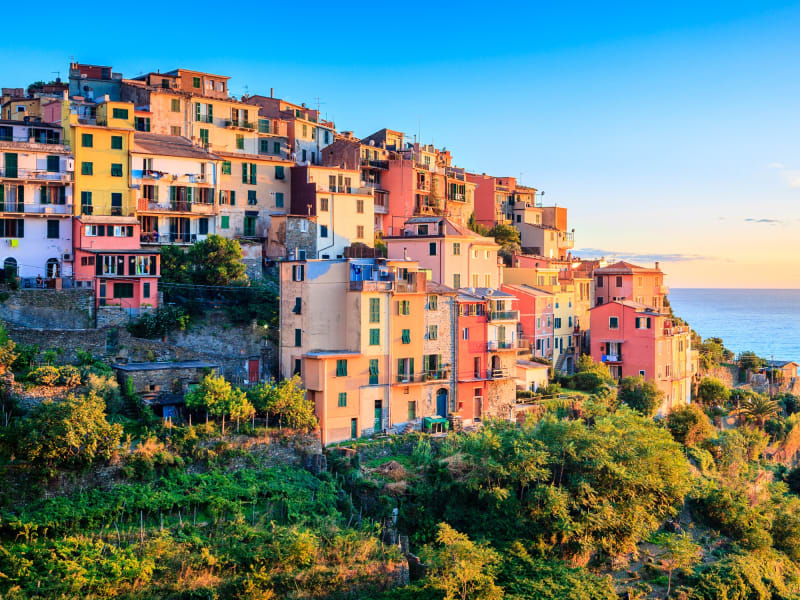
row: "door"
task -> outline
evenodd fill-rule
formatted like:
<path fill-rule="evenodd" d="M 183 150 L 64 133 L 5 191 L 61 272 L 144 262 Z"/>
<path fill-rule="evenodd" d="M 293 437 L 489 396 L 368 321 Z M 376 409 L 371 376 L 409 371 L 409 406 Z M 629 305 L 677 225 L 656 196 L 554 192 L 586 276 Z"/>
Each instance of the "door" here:
<path fill-rule="evenodd" d="M 447 417 L 447 413 L 448 393 L 447 389 L 443 388 L 438 390 L 436 398 L 437 415 L 441 417 Z"/>
<path fill-rule="evenodd" d="M 351 421 L 351 431 L 350 435 L 351 439 L 356 439 L 358 436 L 358 429 L 357 418 L 352 418 Z"/>
<path fill-rule="evenodd" d="M 248 379 L 249 383 L 254 383 L 258 382 L 259 378 L 259 359 L 248 359 Z"/>
<path fill-rule="evenodd" d="M 376 433 L 382 431 L 382 400 L 376 400 L 374 406 L 374 418 L 375 422 L 374 426 L 374 430 Z"/>

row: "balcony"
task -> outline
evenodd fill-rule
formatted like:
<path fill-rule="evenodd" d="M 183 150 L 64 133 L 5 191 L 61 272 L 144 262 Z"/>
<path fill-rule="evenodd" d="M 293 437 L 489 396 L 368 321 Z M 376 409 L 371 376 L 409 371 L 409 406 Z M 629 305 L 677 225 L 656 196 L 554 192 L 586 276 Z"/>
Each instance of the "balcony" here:
<path fill-rule="evenodd" d="M 430 181 L 424 181 L 418 180 L 416 186 L 418 191 L 426 192 L 430 192 L 431 188 L 431 186 Z"/>
<path fill-rule="evenodd" d="M 213 124 L 213 115 L 201 114 L 196 116 L 195 121 L 200 123 L 204 123 Z"/>
<path fill-rule="evenodd" d="M 50 172 L 45 170 L 41 170 L 22 168 L 2 168 L 0 171 L 0 177 L 10 179 L 30 181 L 67 182 L 71 182 L 73 177 L 72 173 L 58 172 Z"/>
<path fill-rule="evenodd" d="M 517 310 L 510 310 L 508 311 L 492 311 L 488 312 L 488 321 L 518 321 L 521 313 Z"/>
<path fill-rule="evenodd" d="M 356 291 L 360 292 L 364 291 L 371 292 L 387 292 L 392 290 L 395 281 L 381 281 L 361 280 L 359 281 L 349 281 L 349 287 L 350 291 Z"/>
<path fill-rule="evenodd" d="M 489 379 L 494 380 L 506 379 L 511 377 L 509 369 L 505 368 L 495 368 L 488 371 Z"/>
<path fill-rule="evenodd" d="M 453 201 L 464 202 L 465 200 L 465 194 L 459 193 L 455 193 L 450 195 L 449 200 Z"/>
<path fill-rule="evenodd" d="M 73 212 L 73 204 L 37 204 L 31 203 L 27 204 L 10 202 L 0 203 L 0 212 L 7 213 L 29 214 L 38 215 L 71 215 Z"/>
<path fill-rule="evenodd" d="M 170 233 L 146 232 L 140 234 L 140 242 L 143 244 L 191 244 L 206 238 L 206 235 L 202 235 L 186 233 Z"/>
<path fill-rule="evenodd" d="M 204 215 L 214 214 L 215 206 L 213 203 L 186 202 L 179 202 L 181 201 L 161 203 L 151 201 L 145 198 L 139 198 L 137 207 L 139 212 L 149 212 L 186 213 Z"/>
<path fill-rule="evenodd" d="M 237 129 L 252 130 L 257 130 L 257 125 L 251 122 L 243 120 L 233 119 L 235 120 L 225 120 L 225 128 Z"/>
<path fill-rule="evenodd" d="M 361 167 L 370 167 L 382 169 L 389 169 L 389 160 L 370 160 L 363 158 L 361 160 Z"/>
<path fill-rule="evenodd" d="M 623 362 L 623 359 L 621 353 L 613 354 L 601 355 L 601 362 L 606 363 L 619 363 Z"/>
<path fill-rule="evenodd" d="M 504 341 L 499 341 L 493 340 L 487 342 L 487 350 L 490 352 L 501 350 L 509 350 L 516 349 L 516 345 L 514 342 Z"/>
<path fill-rule="evenodd" d="M 428 381 L 440 381 L 449 379 L 451 371 L 449 365 L 443 365 L 441 368 L 433 370 L 429 370 L 421 372 L 421 379 L 423 382 Z"/>
<path fill-rule="evenodd" d="M 375 214 L 388 214 L 388 203 L 384 201 L 378 199 L 378 196 L 375 196 L 374 209 Z"/>
<path fill-rule="evenodd" d="M 322 184 L 317 184 L 317 191 L 325 193 L 351 194 L 356 195 L 373 195 L 373 190 L 368 187 L 357 187 L 337 186 L 333 186 Z"/>
<path fill-rule="evenodd" d="M 663 335 L 667 337 L 683 334 L 689 334 L 689 328 L 681 326 L 676 326 L 674 327 L 665 327 L 663 330 Z"/>

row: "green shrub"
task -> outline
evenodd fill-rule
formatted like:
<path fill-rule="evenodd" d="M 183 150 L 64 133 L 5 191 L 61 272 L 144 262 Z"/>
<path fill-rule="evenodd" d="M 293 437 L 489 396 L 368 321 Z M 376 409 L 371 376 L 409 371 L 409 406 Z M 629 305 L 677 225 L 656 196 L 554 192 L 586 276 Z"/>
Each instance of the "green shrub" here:
<path fill-rule="evenodd" d="M 769 600 L 775 598 L 796 598 L 800 592 L 798 585 L 799 568 L 784 556 L 774 551 L 729 554 L 718 561 L 704 565 L 698 569 L 691 582 L 692 587 L 688 597 L 692 600 Z"/>
<path fill-rule="evenodd" d="M 50 365 L 45 365 L 32 370 L 29 375 L 29 379 L 34 383 L 38 385 L 53 386 L 58 382 L 60 375 L 59 369 Z"/>
<path fill-rule="evenodd" d="M 128 324 L 127 328 L 130 333 L 137 337 L 152 339 L 161 338 L 175 330 L 185 330 L 188 325 L 189 318 L 184 309 L 178 306 L 167 305 L 158 307 L 155 311 L 143 314 L 139 319 Z"/>
<path fill-rule="evenodd" d="M 764 549 L 772 545 L 772 538 L 769 532 L 769 520 L 751 505 L 747 496 L 743 492 L 721 484 L 709 484 L 705 490 L 701 491 L 696 499 L 697 513 L 705 522 L 739 543 L 744 548 L 749 550 Z"/>
<path fill-rule="evenodd" d="M 712 436 L 715 430 L 709 419 L 703 411 L 698 405 L 690 404 L 679 408 L 671 412 L 666 419 L 666 425 L 670 432 L 677 441 L 685 445 L 689 446 L 701 443 Z"/>
<path fill-rule="evenodd" d="M 80 385 L 81 381 L 81 375 L 79 369 L 71 365 L 65 365 L 58 368 L 59 374 L 59 378 L 58 383 L 68 387 L 74 387 Z"/>

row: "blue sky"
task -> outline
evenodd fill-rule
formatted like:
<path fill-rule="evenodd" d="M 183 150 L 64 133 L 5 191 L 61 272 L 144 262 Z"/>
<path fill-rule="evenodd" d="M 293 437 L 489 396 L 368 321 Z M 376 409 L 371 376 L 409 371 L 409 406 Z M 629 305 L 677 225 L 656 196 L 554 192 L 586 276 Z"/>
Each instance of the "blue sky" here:
<path fill-rule="evenodd" d="M 29 27 L 13 28 L 0 39 L 0 84 L 14 87 L 65 73 L 71 56 L 82 62 L 111 65 L 126 76 L 180 66 L 230 75 L 232 93 L 270 93 L 313 106 L 319 96 L 322 110 L 342 129 L 362 136 L 382 127 L 399 129 L 452 151 L 457 164 L 478 172 L 522 176 L 523 183 L 545 190 L 545 200 L 567 206 L 582 255 L 617 255 L 645 263 L 661 257 L 673 287 L 800 287 L 800 79 L 796 60 L 800 53 L 800 2 L 627 3 L 493 3 L 489 4 L 403 3 L 236 3 L 226 16 L 219 3 L 138 9 L 131 5 L 70 11 L 62 3 L 37 5 L 37 14 L 53 14 L 55 34 L 32 35 Z"/>

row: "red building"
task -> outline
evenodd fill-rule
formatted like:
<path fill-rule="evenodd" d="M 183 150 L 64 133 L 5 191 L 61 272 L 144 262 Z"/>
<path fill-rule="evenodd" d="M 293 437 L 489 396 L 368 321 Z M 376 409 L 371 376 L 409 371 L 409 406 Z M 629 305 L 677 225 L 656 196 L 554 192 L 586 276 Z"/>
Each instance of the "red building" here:
<path fill-rule="evenodd" d="M 160 255 L 158 250 L 143 250 L 140 245 L 140 226 L 136 217 L 96 216 L 84 215 L 73 219 L 73 239 L 75 252 L 74 273 L 77 280 L 88 281 L 95 291 L 97 306 L 117 305 L 127 309 L 154 308 L 158 306 L 158 280 L 160 273 Z"/>
<path fill-rule="evenodd" d="M 455 413 L 460 416 L 467 425 L 481 419 L 487 394 L 488 370 L 488 344 L 486 303 L 483 299 L 461 292 L 457 298 L 457 326 L 456 330 L 457 358 L 456 380 L 458 404 Z"/>

